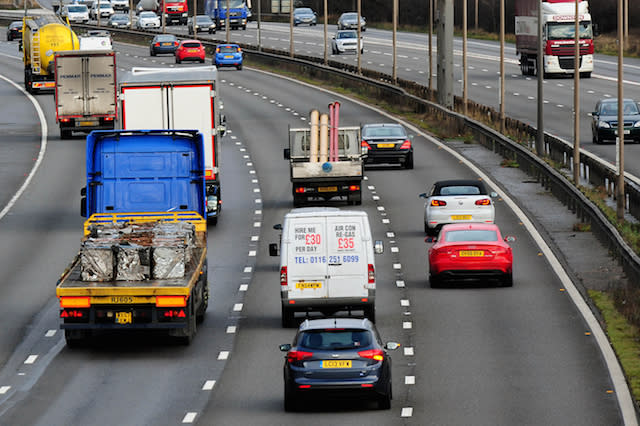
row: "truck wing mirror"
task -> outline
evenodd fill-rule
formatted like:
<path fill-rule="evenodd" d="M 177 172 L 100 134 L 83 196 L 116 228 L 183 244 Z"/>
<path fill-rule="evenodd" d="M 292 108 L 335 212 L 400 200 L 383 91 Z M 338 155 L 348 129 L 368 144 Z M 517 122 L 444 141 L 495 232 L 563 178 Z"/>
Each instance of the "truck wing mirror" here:
<path fill-rule="evenodd" d="M 284 159 L 290 159 L 290 148 L 285 148 L 283 152 Z"/>
<path fill-rule="evenodd" d="M 224 114 L 220 114 L 220 123 L 218 127 L 218 130 L 220 137 L 224 137 L 226 133 L 227 128 L 226 125 L 226 117 Z"/>
<path fill-rule="evenodd" d="M 273 257 L 279 255 L 279 252 L 277 243 L 270 243 L 269 246 L 269 255 Z"/>
<path fill-rule="evenodd" d="M 81 213 L 81 217 L 87 217 L 86 196 L 85 198 L 84 195 L 81 199 L 81 203 L 80 207 Z"/>
<path fill-rule="evenodd" d="M 275 224 L 273 227 L 274 230 L 280 230 L 281 232 L 282 228 L 282 225 L 280 224 Z"/>
<path fill-rule="evenodd" d="M 376 240 L 374 243 L 374 250 L 375 254 L 381 254 L 384 252 L 384 248 L 383 241 L 381 240 Z"/>
<path fill-rule="evenodd" d="M 80 193 L 81 197 L 86 197 L 87 193 L 86 195 L 86 186 L 82 188 L 81 189 Z"/>

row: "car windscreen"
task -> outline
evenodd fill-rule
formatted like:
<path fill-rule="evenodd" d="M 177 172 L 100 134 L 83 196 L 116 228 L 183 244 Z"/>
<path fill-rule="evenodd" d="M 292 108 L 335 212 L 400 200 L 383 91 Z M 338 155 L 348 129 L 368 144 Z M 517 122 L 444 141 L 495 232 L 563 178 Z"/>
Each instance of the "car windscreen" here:
<path fill-rule="evenodd" d="M 338 39 L 346 39 L 357 38 L 357 33 L 354 31 L 349 31 L 345 32 L 342 32 L 338 33 Z"/>
<path fill-rule="evenodd" d="M 470 185 L 463 186 L 444 186 L 440 188 L 438 195 L 480 195 L 481 191 L 479 187 Z"/>
<path fill-rule="evenodd" d="M 367 347 L 372 344 L 372 336 L 370 331 L 359 329 L 325 329 L 323 330 L 312 330 L 304 332 L 299 336 L 297 345 L 312 350 L 342 350 L 357 349 Z"/>
<path fill-rule="evenodd" d="M 497 233 L 493 230 L 457 230 L 453 231 L 445 231 L 444 241 L 448 242 L 481 241 L 492 242 L 498 241 Z"/>
<path fill-rule="evenodd" d="M 356 20 L 356 14 L 354 13 L 344 13 L 342 17 L 343 19 Z"/>
<path fill-rule="evenodd" d="M 151 12 L 143 12 L 138 16 L 141 18 L 150 18 L 152 19 L 156 17 L 155 13 Z"/>
<path fill-rule="evenodd" d="M 211 18 L 210 18 L 207 16 L 197 16 L 196 18 L 196 22 L 200 24 L 211 24 L 212 22 Z"/>
<path fill-rule="evenodd" d="M 618 115 L 618 101 L 615 102 L 610 102 L 602 103 L 600 109 L 600 115 Z M 624 115 L 634 115 L 639 114 L 639 110 L 637 105 L 633 102 L 629 102 L 625 101 L 623 107 L 623 111 Z"/>
<path fill-rule="evenodd" d="M 363 137 L 404 137 L 406 132 L 400 127 L 392 126 L 394 127 L 366 127 L 363 132 Z"/>
<path fill-rule="evenodd" d="M 86 6 L 79 5 L 77 6 L 68 6 L 68 11 L 70 12 L 79 13 L 88 11 Z"/>
<path fill-rule="evenodd" d="M 219 46 L 218 48 L 220 53 L 233 53 L 237 52 L 238 48 L 234 46 Z"/>
<path fill-rule="evenodd" d="M 307 8 L 297 8 L 299 9 L 294 9 L 294 14 L 297 15 L 301 15 L 312 14 L 312 13 L 311 9 Z"/>
<path fill-rule="evenodd" d="M 112 16 L 112 20 L 117 21 L 128 21 L 128 16 L 120 14 L 121 15 L 114 15 Z"/>
<path fill-rule="evenodd" d="M 184 44 L 183 42 L 183 47 L 188 48 L 200 48 L 201 46 L 201 44 L 196 42 L 185 42 Z"/>

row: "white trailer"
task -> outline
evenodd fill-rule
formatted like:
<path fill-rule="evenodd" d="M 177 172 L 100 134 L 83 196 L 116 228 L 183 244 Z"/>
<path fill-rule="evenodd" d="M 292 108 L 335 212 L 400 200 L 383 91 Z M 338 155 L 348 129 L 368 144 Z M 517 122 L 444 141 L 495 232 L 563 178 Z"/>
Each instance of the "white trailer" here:
<path fill-rule="evenodd" d="M 116 59 L 113 51 L 86 50 L 82 51 L 75 50 L 55 52 L 55 91 L 56 121 L 59 125 L 61 138 L 70 138 L 74 131 L 87 133 L 93 130 L 109 130 L 114 128 L 117 117 L 116 76 Z"/>
<path fill-rule="evenodd" d="M 222 106 L 217 88 L 217 69 L 213 66 L 204 66 L 177 69 L 157 68 L 134 68 L 123 76 L 119 83 L 119 95 L 122 112 L 121 117 L 121 128 L 127 130 L 149 130 L 153 129 L 198 130 L 203 134 L 205 142 L 205 173 L 208 221 L 215 225 L 220 214 L 221 202 L 219 163 L 219 138 L 223 136 L 226 130 L 225 119 L 220 110 Z"/>

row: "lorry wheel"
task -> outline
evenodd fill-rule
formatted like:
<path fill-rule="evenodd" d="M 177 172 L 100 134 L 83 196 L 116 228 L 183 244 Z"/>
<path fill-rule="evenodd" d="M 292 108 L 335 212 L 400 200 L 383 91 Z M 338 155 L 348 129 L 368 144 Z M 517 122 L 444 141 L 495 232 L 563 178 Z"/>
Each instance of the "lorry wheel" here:
<path fill-rule="evenodd" d="M 209 297 L 210 295 L 208 281 L 208 263 L 205 259 L 205 263 L 203 267 L 203 273 L 201 276 L 201 280 L 203 283 L 202 292 L 201 296 L 202 300 L 200 305 L 197 310 L 196 315 L 196 319 L 197 323 L 203 322 L 209 302 Z"/>
<path fill-rule="evenodd" d="M 242 30 L 246 30 L 246 25 L 243 25 L 242 28 Z"/>
<path fill-rule="evenodd" d="M 580 73 L 580 77 L 583 78 L 591 78 L 591 72 L 582 72 L 584 73 Z"/>
<path fill-rule="evenodd" d="M 375 309 L 375 305 L 373 305 L 364 308 L 364 316 L 368 319 L 373 323 L 375 323 L 376 319 Z"/>
<path fill-rule="evenodd" d="M 196 314 L 194 310 L 193 303 L 193 297 L 191 297 L 191 301 L 189 304 L 189 321 L 186 328 L 178 331 L 181 333 L 178 337 L 178 342 L 183 345 L 187 346 L 191 344 L 196 333 L 196 327 L 197 329 L 196 320 Z"/>
<path fill-rule="evenodd" d="M 282 307 L 282 313 L 281 317 L 282 327 L 285 328 L 289 328 L 293 326 L 294 324 L 294 311 L 287 309 L 284 307 Z"/>
<path fill-rule="evenodd" d="M 82 347 L 86 342 L 86 332 L 83 330 L 65 330 L 65 338 L 67 347 L 71 349 Z"/>
<path fill-rule="evenodd" d="M 65 130 L 61 129 L 60 131 L 60 135 L 61 139 L 70 139 L 72 136 L 72 131 L 70 130 Z"/>
<path fill-rule="evenodd" d="M 294 195 L 293 199 L 293 203 L 294 207 L 300 207 L 304 205 L 304 202 L 301 196 L 298 196 Z"/>

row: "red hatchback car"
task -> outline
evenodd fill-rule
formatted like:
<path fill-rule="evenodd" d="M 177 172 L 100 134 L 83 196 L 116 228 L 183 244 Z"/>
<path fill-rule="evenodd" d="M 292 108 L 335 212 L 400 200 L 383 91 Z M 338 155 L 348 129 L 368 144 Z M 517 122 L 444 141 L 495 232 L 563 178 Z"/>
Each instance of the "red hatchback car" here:
<path fill-rule="evenodd" d="M 466 280 L 498 279 L 502 286 L 513 286 L 512 267 L 513 262 L 512 249 L 507 243 L 515 241 L 515 237 L 509 236 L 503 238 L 498 227 L 494 224 L 476 223 L 447 224 L 443 226 L 437 239 L 427 238 L 427 242 L 436 242 L 430 248 L 428 253 L 429 261 L 429 279 L 431 287 L 440 287 L 445 280 L 455 284 Z"/>
<path fill-rule="evenodd" d="M 182 40 L 176 49 L 175 54 L 175 60 L 177 64 L 181 63 L 182 61 L 189 60 L 198 61 L 204 64 L 205 60 L 205 49 L 201 42 L 197 40 Z"/>

